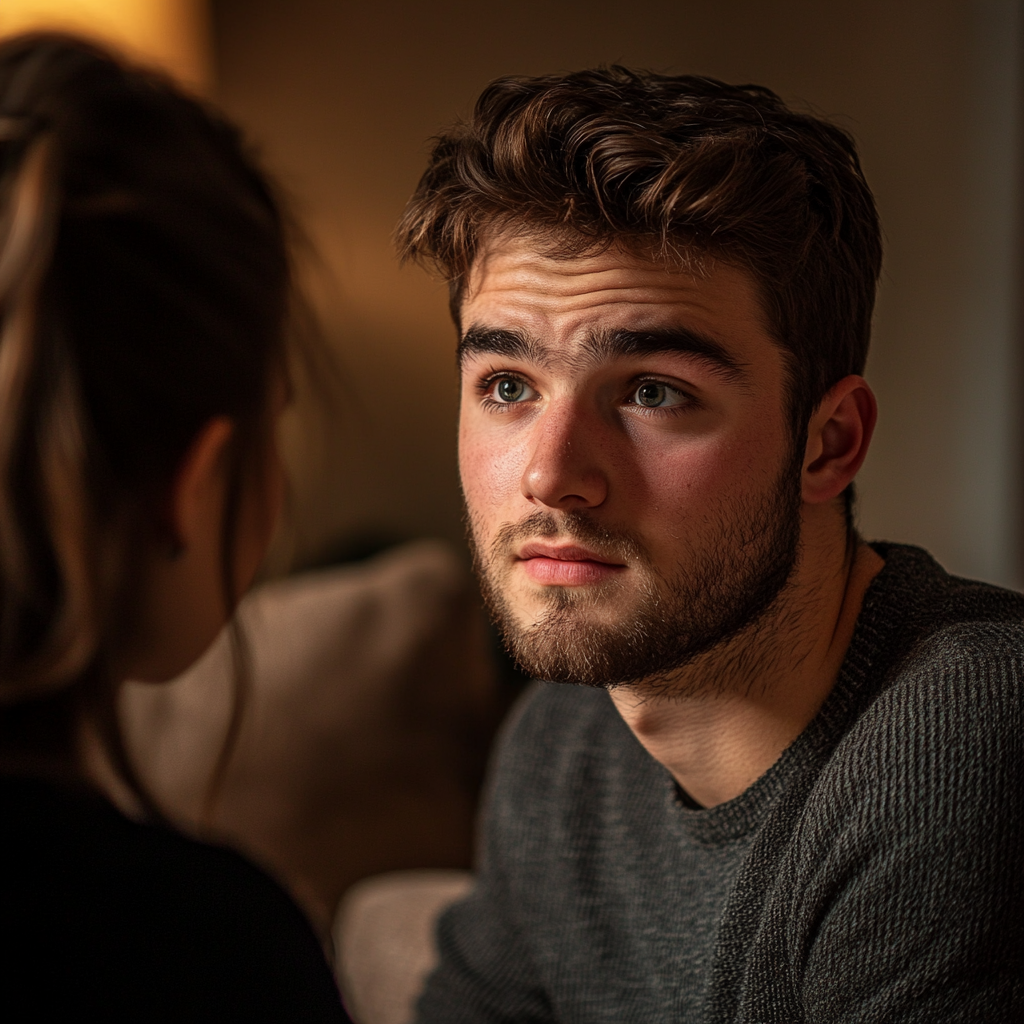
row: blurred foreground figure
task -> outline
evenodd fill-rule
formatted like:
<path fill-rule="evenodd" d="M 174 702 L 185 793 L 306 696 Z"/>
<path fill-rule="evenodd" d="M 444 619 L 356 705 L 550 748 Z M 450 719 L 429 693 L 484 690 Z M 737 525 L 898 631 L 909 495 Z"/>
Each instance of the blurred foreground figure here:
<path fill-rule="evenodd" d="M 462 374 L 460 466 L 478 574 L 511 651 L 538 683 L 508 724 L 491 779 L 478 882 L 470 895 L 440 918 L 440 962 L 418 1007 L 421 1022 L 658 1021 L 724 1023 L 1008 1021 L 1024 1019 L 1024 704 L 1024 597 L 947 575 L 922 549 L 862 541 L 852 524 L 852 482 L 865 457 L 876 418 L 875 398 L 862 376 L 882 250 L 876 212 L 850 137 L 829 123 L 791 111 L 768 89 L 610 68 L 562 76 L 500 79 L 484 92 L 471 119 L 441 136 L 398 232 L 403 255 L 437 265 L 450 283 Z"/>
<path fill-rule="evenodd" d="M 169 828 L 130 766 L 115 711 L 117 689 L 128 678 L 160 684 L 188 668 L 220 632 L 263 557 L 279 507 L 283 479 L 273 429 L 288 392 L 285 329 L 290 303 L 290 273 L 280 210 L 232 128 L 161 79 L 123 66 L 89 46 L 56 35 L 12 39 L 0 46 L 0 773 L 0 917 L 4 931 L 0 1013 L 9 1020 L 347 1020 L 318 942 L 302 914 L 276 883 L 234 853 L 187 839 Z M 100 793 L 119 792 L 128 818 Z"/>

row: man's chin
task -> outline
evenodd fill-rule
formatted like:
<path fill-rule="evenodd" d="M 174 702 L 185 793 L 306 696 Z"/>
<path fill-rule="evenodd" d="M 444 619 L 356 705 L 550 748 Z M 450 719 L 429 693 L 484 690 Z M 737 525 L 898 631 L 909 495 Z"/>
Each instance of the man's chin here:
<path fill-rule="evenodd" d="M 554 608 L 550 598 L 542 603 L 530 602 L 513 613 L 508 604 L 496 618 L 507 648 L 521 670 L 531 677 L 556 682 L 611 688 L 623 682 L 629 682 L 634 674 L 633 655 L 623 643 L 623 624 L 628 616 L 610 609 L 580 608 L 569 602 Z M 564 601 L 567 596 L 563 590 L 558 601 Z"/>
<path fill-rule="evenodd" d="M 565 634 L 575 629 L 585 632 L 601 632 L 614 629 L 631 616 L 635 609 L 635 604 L 621 589 L 596 586 L 584 587 L 550 587 L 526 586 L 505 594 L 501 603 L 503 614 L 512 630 L 522 632 L 551 625 L 557 620 L 558 629 Z"/>

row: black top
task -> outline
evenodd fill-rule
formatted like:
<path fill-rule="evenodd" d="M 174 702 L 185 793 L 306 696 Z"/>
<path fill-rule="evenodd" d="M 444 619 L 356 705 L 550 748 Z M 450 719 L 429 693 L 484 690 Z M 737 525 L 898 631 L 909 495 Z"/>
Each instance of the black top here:
<path fill-rule="evenodd" d="M 10 1021 L 286 1021 L 347 1022 L 337 989 L 314 933 L 300 910 L 275 882 L 236 853 L 192 840 L 167 829 L 132 822 L 98 796 L 41 781 L 0 778 L 0 917 L 0 1018 Z"/>
<path fill-rule="evenodd" d="M 534 689 L 507 727 L 490 782 L 481 870 L 475 890 L 440 919 L 441 963 L 418 1006 L 420 1024 L 545 1024 L 556 1021 L 583 1024 L 922 1024 L 1024 1021 L 1024 597 L 947 575 L 919 548 L 877 545 L 887 563 L 870 586 L 838 681 L 814 720 L 763 776 L 738 798 L 706 810 L 685 806 L 670 775 L 636 740 L 604 691 L 546 683 Z"/>

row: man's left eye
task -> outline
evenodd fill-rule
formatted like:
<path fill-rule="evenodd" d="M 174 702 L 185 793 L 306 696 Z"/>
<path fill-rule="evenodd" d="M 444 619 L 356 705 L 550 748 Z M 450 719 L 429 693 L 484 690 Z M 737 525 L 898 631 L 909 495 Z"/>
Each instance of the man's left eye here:
<path fill-rule="evenodd" d="M 639 385 L 631 396 L 630 403 L 643 408 L 661 408 L 677 406 L 685 403 L 687 398 L 684 394 L 666 384 L 653 381 L 648 381 Z"/>
<path fill-rule="evenodd" d="M 516 404 L 530 400 L 536 397 L 536 392 L 523 381 L 516 378 L 507 377 L 498 379 L 493 386 L 493 395 L 499 404 Z"/>

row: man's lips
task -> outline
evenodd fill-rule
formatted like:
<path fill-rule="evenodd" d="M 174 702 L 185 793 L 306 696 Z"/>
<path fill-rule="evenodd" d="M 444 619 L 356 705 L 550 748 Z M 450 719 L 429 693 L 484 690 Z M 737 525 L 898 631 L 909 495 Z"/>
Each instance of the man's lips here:
<path fill-rule="evenodd" d="M 577 545 L 554 545 L 535 542 L 526 545 L 517 553 L 516 560 L 521 563 L 528 577 L 536 583 L 543 585 L 583 586 L 604 581 L 627 568 L 624 564 Z"/>

